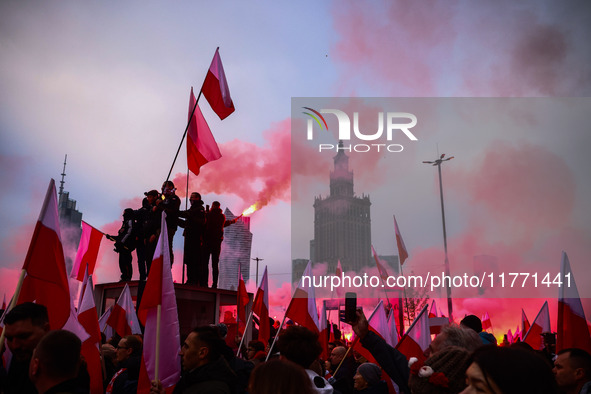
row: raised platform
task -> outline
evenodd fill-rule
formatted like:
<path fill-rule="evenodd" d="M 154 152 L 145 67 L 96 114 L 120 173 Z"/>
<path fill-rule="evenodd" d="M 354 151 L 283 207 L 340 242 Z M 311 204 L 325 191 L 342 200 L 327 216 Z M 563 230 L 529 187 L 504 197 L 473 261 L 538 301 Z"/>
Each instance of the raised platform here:
<path fill-rule="evenodd" d="M 229 326 L 229 337 L 234 332 L 235 334 L 237 292 L 223 289 L 214 289 L 174 283 L 181 335 L 186 335 L 194 328 L 198 326 L 223 322 Z M 103 314 L 105 310 L 116 303 L 126 283 L 128 284 L 136 310 L 142 297 L 145 282 L 133 281 L 95 284 L 95 302 L 99 316 Z M 248 293 L 250 299 L 248 308 L 252 306 L 253 293 Z"/>

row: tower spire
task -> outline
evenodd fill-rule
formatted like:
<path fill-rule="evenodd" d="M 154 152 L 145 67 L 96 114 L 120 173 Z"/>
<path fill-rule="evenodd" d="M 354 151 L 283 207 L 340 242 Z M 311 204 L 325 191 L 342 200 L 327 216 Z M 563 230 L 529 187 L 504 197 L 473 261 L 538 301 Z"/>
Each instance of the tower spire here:
<path fill-rule="evenodd" d="M 65 171 L 66 167 L 67 155 L 66 153 L 64 161 L 63 170 L 61 174 L 62 177 L 60 183 L 59 193 L 59 197 L 58 201 L 61 200 L 61 196 L 63 193 L 64 185 L 65 181 L 64 179 L 66 175 Z"/>

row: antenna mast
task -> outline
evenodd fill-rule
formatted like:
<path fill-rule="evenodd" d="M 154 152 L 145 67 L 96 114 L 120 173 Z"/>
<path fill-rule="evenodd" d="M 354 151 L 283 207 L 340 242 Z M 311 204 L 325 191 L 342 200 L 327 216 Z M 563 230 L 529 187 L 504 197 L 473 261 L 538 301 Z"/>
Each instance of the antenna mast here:
<path fill-rule="evenodd" d="M 60 182 L 59 195 L 59 200 L 61 200 L 61 195 L 63 194 L 64 184 L 65 183 L 64 179 L 66 175 L 65 171 L 67 158 L 67 153 L 65 156 L 62 174 L 61 175 L 62 177 Z"/>

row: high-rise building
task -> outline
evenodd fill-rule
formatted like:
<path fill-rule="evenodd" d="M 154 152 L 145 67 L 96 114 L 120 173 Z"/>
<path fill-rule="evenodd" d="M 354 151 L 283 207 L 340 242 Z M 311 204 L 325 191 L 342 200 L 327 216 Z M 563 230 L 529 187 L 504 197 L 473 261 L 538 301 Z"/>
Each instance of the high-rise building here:
<path fill-rule="evenodd" d="M 69 192 L 64 191 L 64 182 L 67 155 L 66 154 L 60 185 L 58 199 L 58 205 L 61 239 L 64 251 L 67 270 L 70 270 L 72 266 L 75 255 L 80 239 L 82 231 L 81 223 L 82 219 L 82 213 L 76 209 L 76 201 L 69 198 Z"/>
<path fill-rule="evenodd" d="M 218 283 L 218 287 L 222 289 L 233 290 L 237 289 L 239 280 L 238 273 L 239 267 L 245 281 L 249 280 L 250 274 L 251 251 L 252 241 L 252 234 L 250 231 L 250 217 L 243 216 L 234 224 L 224 228 L 224 239 L 222 243 L 221 250 L 219 268 L 220 271 Z M 236 217 L 227 207 L 225 211 L 226 220 L 231 220 Z"/>
<path fill-rule="evenodd" d="M 349 171 L 349 157 L 345 154 L 342 141 L 339 141 L 339 152 L 334 157 L 334 169 L 330 174 L 330 193 L 328 197 L 316 197 L 314 203 L 314 238 L 310 243 L 310 256 L 313 263 L 328 262 L 328 272 L 334 272 L 339 259 L 344 271 L 358 271 L 362 268 L 372 264 L 371 249 L 371 223 L 370 208 L 371 204 L 369 195 L 355 196 L 354 189 L 353 171 Z"/>

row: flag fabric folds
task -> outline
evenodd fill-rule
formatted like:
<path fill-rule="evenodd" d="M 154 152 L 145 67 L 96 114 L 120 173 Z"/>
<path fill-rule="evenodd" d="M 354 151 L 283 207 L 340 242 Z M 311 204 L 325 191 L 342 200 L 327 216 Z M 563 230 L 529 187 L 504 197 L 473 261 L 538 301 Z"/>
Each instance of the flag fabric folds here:
<path fill-rule="evenodd" d="M 119 336 L 124 337 L 133 334 L 141 334 L 141 330 L 135 310 L 129 288 L 126 283 L 117 302 L 114 306 L 106 323 L 115 330 Z"/>
<path fill-rule="evenodd" d="M 381 262 L 373 246 L 373 244 L 371 247 L 373 256 L 377 266 L 379 274 L 382 280 L 386 281 L 388 278 L 388 273 L 386 269 Z"/>
<path fill-rule="evenodd" d="M 522 335 L 526 333 L 529 329 L 530 328 L 530 324 L 528 319 L 522 307 L 522 325 L 521 332 L 522 330 Z"/>
<path fill-rule="evenodd" d="M 253 303 L 252 311 L 259 319 L 259 333 L 258 340 L 262 342 L 266 345 L 269 339 L 270 335 L 269 306 L 269 302 L 268 297 L 269 293 L 268 288 L 268 279 L 267 268 L 266 266 L 263 275 Z"/>
<path fill-rule="evenodd" d="M 328 346 L 330 335 L 330 326 L 327 319 L 326 305 L 323 301 L 319 317 L 319 336 L 318 340 L 320 344 L 322 349 L 322 354 L 321 352 L 320 359 L 327 360 L 330 355 L 328 352 Z"/>
<path fill-rule="evenodd" d="M 551 332 L 549 310 L 547 301 L 545 301 L 538 314 L 532 324 L 530 328 L 525 335 L 522 342 L 528 343 L 535 350 L 541 350 L 543 344 L 541 334 L 547 332 Z"/>
<path fill-rule="evenodd" d="M 427 310 L 429 306 L 425 305 L 425 306 L 413 322 L 406 333 L 400 341 L 397 347 L 397 349 L 409 359 L 412 357 L 416 357 L 419 361 L 425 361 L 424 351 L 428 348 L 431 341 L 430 330 Z"/>
<path fill-rule="evenodd" d="M 224 70 L 219 53 L 219 47 L 216 51 L 202 87 L 202 92 L 209 103 L 213 111 L 223 120 L 235 110 L 231 97 Z"/>
<path fill-rule="evenodd" d="M 60 236 L 59 219 L 55 181 L 51 179 L 44 201 L 23 266 L 26 273 L 18 299 L 17 304 L 34 301 L 47 307 L 51 329 L 61 329 L 70 317 L 70 294 L 63 250 Z"/>
<path fill-rule="evenodd" d="M 113 336 L 114 332 L 113 328 L 107 324 L 109 318 L 112 310 L 113 306 L 110 306 L 103 314 L 99 319 L 99 327 L 101 332 L 104 332 L 106 338 L 110 338 Z"/>
<path fill-rule="evenodd" d="M 481 320 L 482 324 L 482 329 L 485 330 L 492 328 L 492 324 L 488 313 L 487 311 Z"/>
<path fill-rule="evenodd" d="M 179 354 L 180 350 L 180 333 L 174 285 L 170 268 L 170 256 L 167 229 L 165 219 L 166 215 L 163 211 L 161 222 L 162 231 L 160 235 L 140 305 L 138 309 L 139 320 L 145 325 L 142 361 L 140 368 L 140 376 L 138 382 L 138 393 L 148 393 L 150 389 L 150 382 L 155 379 L 160 380 L 164 389 L 169 388 L 175 385 L 180 378 L 181 367 Z"/>
<path fill-rule="evenodd" d="M 319 332 L 319 324 L 315 296 L 315 290 L 309 280 L 304 281 L 303 278 L 306 277 L 311 278 L 312 276 L 311 262 L 309 261 L 295 291 L 291 301 L 286 311 L 285 316 L 291 319 L 296 323 L 305 327 L 317 333 Z"/>
<path fill-rule="evenodd" d="M 103 393 L 103 378 L 99 347 L 101 342 L 101 338 L 97 311 L 94 300 L 93 293 L 93 286 L 91 277 L 90 277 L 84 291 L 78 310 L 78 321 L 84 328 L 90 337 L 82 343 L 81 353 L 85 360 L 88 366 L 88 371 L 90 378 L 90 394 L 99 394 Z"/>
<path fill-rule="evenodd" d="M 90 225 L 83 221 L 82 222 L 82 232 L 76 256 L 70 276 L 72 278 L 82 282 L 87 268 L 88 266 L 88 274 L 92 275 L 95 267 L 101 241 L 104 234 Z"/>
<path fill-rule="evenodd" d="M 247 292 L 245 283 L 242 275 L 239 270 L 239 282 L 237 294 L 237 314 L 239 323 L 246 324 L 246 308 L 249 302 L 249 297 Z"/>
<path fill-rule="evenodd" d="M 219 159 L 222 155 L 210 129 L 196 101 L 192 88 L 191 87 L 189 110 L 189 125 L 186 144 L 187 150 L 187 164 L 190 171 L 199 176 L 201 167 L 207 163 Z M 192 108 L 195 108 L 194 113 Z"/>
<path fill-rule="evenodd" d="M 557 340 L 556 348 L 557 352 L 563 349 L 576 347 L 591 353 L 591 337 L 585 316 L 583 307 L 579 295 L 574 276 L 572 272 L 567 254 L 563 250 L 562 255 L 560 274 L 564 281 L 569 274 L 570 282 L 570 286 L 564 285 L 559 288 L 558 311 Z"/>
<path fill-rule="evenodd" d="M 398 344 L 399 340 L 399 336 L 398 329 L 396 324 L 395 311 L 394 309 L 391 309 L 388 316 L 388 322 L 389 330 L 391 338 L 389 343 L 394 347 Z"/>
<path fill-rule="evenodd" d="M 394 216 L 394 221 L 396 240 L 399 256 L 400 265 L 402 266 L 409 255 L 403 240 L 396 220 L 395 215 Z"/>

